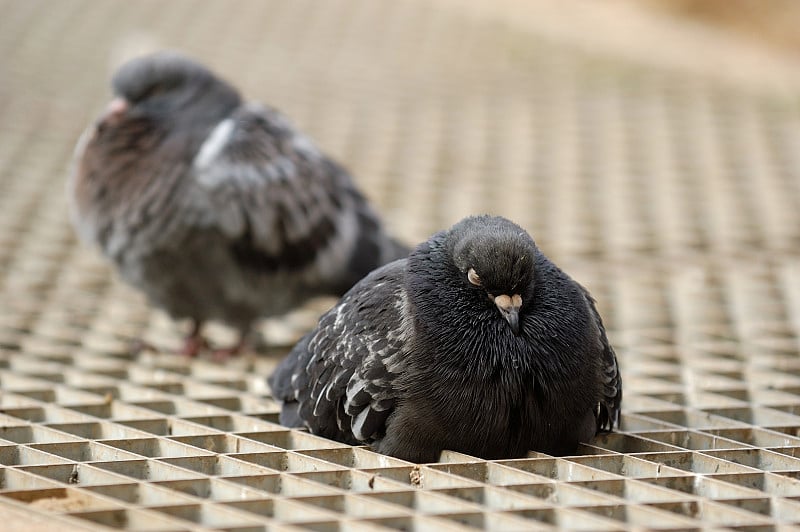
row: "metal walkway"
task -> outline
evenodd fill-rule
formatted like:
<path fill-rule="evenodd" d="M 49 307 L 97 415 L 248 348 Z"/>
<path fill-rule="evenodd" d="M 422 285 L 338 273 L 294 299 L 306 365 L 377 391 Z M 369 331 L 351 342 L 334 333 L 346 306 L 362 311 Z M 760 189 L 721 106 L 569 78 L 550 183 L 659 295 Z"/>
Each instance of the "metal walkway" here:
<path fill-rule="evenodd" d="M 87 528 L 258 530 L 513 530 L 728 529 L 754 531 L 791 530 L 800 517 L 800 82 L 777 64 L 747 73 L 752 61 L 723 63 L 715 56 L 655 61 L 660 51 L 603 49 L 534 23 L 536 6 L 517 14 L 520 4 L 441 1 L 309 0 L 216 2 L 174 1 L 0 1 L 0 368 L 0 512 L 8 529 Z M 129 354 L 129 343 L 140 337 L 166 349 L 177 346 L 182 330 L 119 281 L 93 251 L 76 243 L 63 202 L 65 177 L 76 137 L 108 100 L 108 76 L 121 56 L 156 47 L 177 47 L 207 62 L 251 97 L 277 106 L 348 167 L 398 235 L 413 243 L 473 212 L 501 213 L 528 228 L 543 250 L 595 294 L 623 369 L 625 394 L 622 431 L 582 447 L 579 456 L 557 459 L 536 454 L 526 459 L 489 462 L 447 452 L 437 464 L 418 466 L 280 427 L 264 378 L 287 348 L 332 301 L 323 301 L 263 326 L 270 354 L 249 354 L 222 367 L 207 360 L 188 361 L 170 354 Z M 218 327 L 211 338 L 227 342 L 231 332 Z"/>

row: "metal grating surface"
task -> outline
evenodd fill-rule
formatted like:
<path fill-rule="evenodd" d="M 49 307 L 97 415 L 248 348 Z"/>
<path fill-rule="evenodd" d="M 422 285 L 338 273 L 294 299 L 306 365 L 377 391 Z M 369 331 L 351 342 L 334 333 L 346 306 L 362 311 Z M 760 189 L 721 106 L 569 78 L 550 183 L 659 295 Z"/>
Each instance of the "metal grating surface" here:
<path fill-rule="evenodd" d="M 0 1 L 0 338 L 0 510 L 6 527 L 40 527 L 87 528 L 271 530 L 459 530 L 468 528 L 617 530 L 634 528 L 788 530 L 800 520 L 800 87 L 735 82 L 708 64 L 708 74 L 653 60 L 641 49 L 638 58 L 591 50 L 536 26 L 536 4 L 495 17 L 480 3 L 351 0 L 219 2 L 25 1 Z M 418 466 L 280 427 L 263 377 L 330 300 L 264 325 L 269 355 L 250 354 L 223 366 L 164 354 L 129 355 L 129 342 L 140 337 L 165 348 L 175 347 L 181 330 L 118 281 L 93 252 L 75 243 L 64 208 L 63 185 L 72 147 L 81 129 L 105 103 L 110 66 L 133 47 L 176 46 L 206 60 L 251 96 L 280 107 L 349 166 L 398 234 L 414 242 L 470 213 L 485 211 L 506 215 L 528 228 L 546 252 L 595 293 L 616 347 L 626 383 L 622 431 L 582 447 L 580 456 L 486 462 L 450 452 L 437 464 Z M 229 331 L 216 329 L 212 338 L 227 342 Z"/>

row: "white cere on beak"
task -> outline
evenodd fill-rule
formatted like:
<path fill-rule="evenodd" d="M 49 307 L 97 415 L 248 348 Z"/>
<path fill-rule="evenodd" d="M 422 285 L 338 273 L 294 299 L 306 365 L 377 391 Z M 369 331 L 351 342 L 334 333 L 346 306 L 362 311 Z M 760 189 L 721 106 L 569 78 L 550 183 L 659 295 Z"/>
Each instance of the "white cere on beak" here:
<path fill-rule="evenodd" d="M 495 304 L 503 317 L 509 324 L 514 334 L 518 336 L 520 332 L 519 313 L 522 303 L 522 297 L 518 294 L 514 294 L 510 296 L 503 294 L 494 298 Z"/>
<path fill-rule="evenodd" d="M 129 103 L 123 97 L 116 97 L 110 101 L 102 115 L 101 122 L 104 122 L 108 124 L 116 124 L 120 121 L 122 116 L 129 110 Z"/>

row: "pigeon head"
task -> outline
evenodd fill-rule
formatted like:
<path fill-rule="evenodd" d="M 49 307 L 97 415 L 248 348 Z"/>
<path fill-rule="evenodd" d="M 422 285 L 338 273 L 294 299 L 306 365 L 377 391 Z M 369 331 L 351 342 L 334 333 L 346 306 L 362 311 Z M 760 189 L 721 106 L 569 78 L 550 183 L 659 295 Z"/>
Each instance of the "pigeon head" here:
<path fill-rule="evenodd" d="M 525 230 L 505 218 L 488 216 L 472 216 L 460 221 L 450 229 L 435 236 L 417 250 L 416 257 L 410 258 L 410 270 L 416 286 L 422 288 L 421 293 L 429 294 L 418 306 L 434 320 L 449 320 L 449 315 L 471 316 L 474 324 L 482 321 L 492 323 L 503 318 L 513 334 L 521 335 L 523 321 L 520 317 L 531 302 L 534 289 L 534 266 L 537 250 L 534 242 Z M 437 292 L 435 297 L 430 296 L 430 292 Z M 441 304 L 443 308 L 432 310 Z"/>
<path fill-rule="evenodd" d="M 461 280 L 464 287 L 474 293 L 474 298 L 494 305 L 499 313 L 508 323 L 515 335 L 520 334 L 520 323 L 519 314 L 524 303 L 533 290 L 533 267 L 536 249 L 534 242 L 525 230 L 507 219 L 500 217 L 481 216 L 467 218 L 454 226 L 451 230 L 452 260 L 461 275 Z"/>
<path fill-rule="evenodd" d="M 217 77 L 203 65 L 176 52 L 165 51 L 132 59 L 118 69 L 111 81 L 115 97 L 109 105 L 102 119 L 105 123 L 116 124 L 126 118 L 140 118 L 161 119 L 165 122 L 180 123 L 188 119 L 194 124 L 205 122 L 212 124 L 222 119 L 240 104 L 240 97 L 236 89 Z"/>

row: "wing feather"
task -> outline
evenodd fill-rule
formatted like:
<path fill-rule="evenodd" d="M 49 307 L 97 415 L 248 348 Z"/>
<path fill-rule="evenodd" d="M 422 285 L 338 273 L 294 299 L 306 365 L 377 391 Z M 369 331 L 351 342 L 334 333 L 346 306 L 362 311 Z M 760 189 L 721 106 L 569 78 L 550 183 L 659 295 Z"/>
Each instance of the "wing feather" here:
<path fill-rule="evenodd" d="M 397 393 L 394 380 L 402 370 L 403 352 L 408 334 L 402 330 L 404 319 L 404 276 L 405 260 L 399 260 L 376 270 L 353 287 L 334 308 L 320 318 L 317 328 L 299 342 L 270 378 L 273 395 L 287 412 L 298 411 L 303 425 L 313 432 L 330 438 L 353 443 L 371 442 L 383 435 L 386 422 L 395 408 Z M 386 365 L 392 360 L 391 368 Z"/>
<path fill-rule="evenodd" d="M 615 352 L 609 342 L 603 322 L 596 308 L 595 300 L 583 286 L 582 288 L 599 332 L 602 351 L 601 358 L 602 397 L 598 405 L 597 414 L 597 432 L 607 432 L 613 430 L 618 424 L 622 398 L 622 382 Z"/>
<path fill-rule="evenodd" d="M 245 105 L 218 125 L 201 148 L 192 165 L 193 185 L 186 196 L 187 211 L 194 212 L 193 222 L 198 225 L 217 229 L 230 239 L 232 251 L 240 263 L 262 271 L 301 268 L 313 262 L 317 253 L 336 237 L 336 229 L 347 203 L 355 204 L 359 196 L 348 173 L 316 148 L 312 141 L 299 132 L 278 111 L 258 105 Z"/>

